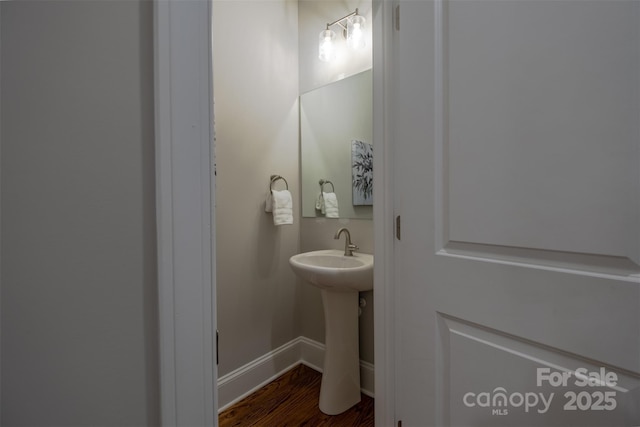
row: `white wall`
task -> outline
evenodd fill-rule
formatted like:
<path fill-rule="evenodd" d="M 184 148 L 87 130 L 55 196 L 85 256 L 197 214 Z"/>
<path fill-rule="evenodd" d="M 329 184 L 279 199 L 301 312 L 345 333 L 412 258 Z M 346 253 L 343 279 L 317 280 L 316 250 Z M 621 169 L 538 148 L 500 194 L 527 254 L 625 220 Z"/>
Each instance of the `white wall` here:
<path fill-rule="evenodd" d="M 2 329 L 1 356 L 2 425 L 126 426 L 159 424 L 157 340 L 157 319 L 153 128 L 153 74 L 152 3 L 144 1 L 32 1 L 28 2 L 1 2 L 1 178 Z"/>
<path fill-rule="evenodd" d="M 301 332 L 297 319 L 298 283 L 288 263 L 289 257 L 298 252 L 300 227 L 298 161 L 298 91 L 297 1 L 213 1 L 213 38 L 217 176 L 216 183 L 217 282 L 220 376 L 246 364 L 299 336 Z M 269 179 L 272 174 L 285 176 L 294 199 L 294 225 L 274 226 L 272 215 L 264 212 L 264 201 L 269 188 Z M 284 189 L 283 181 L 279 181 L 274 188 Z"/>
<path fill-rule="evenodd" d="M 371 0 L 352 0 L 345 2 L 314 0 L 301 0 L 299 4 L 299 37 L 300 55 L 299 60 L 300 94 L 348 76 L 361 72 L 372 67 L 371 39 L 372 7 Z M 324 63 L 318 59 L 318 34 L 327 24 L 355 10 L 356 6 L 367 21 L 368 47 L 366 51 L 344 56 L 338 62 Z M 331 248 L 339 249 L 344 248 L 344 240 L 333 240 L 337 228 L 345 226 L 350 230 L 353 242 L 359 246 L 361 252 L 374 253 L 373 236 L 373 221 L 369 220 L 310 218 L 301 218 L 300 239 L 301 251 L 307 251 Z M 320 342 L 324 342 L 324 318 L 320 290 L 311 286 L 305 285 L 300 287 L 300 323 L 303 335 Z M 373 334 L 373 291 L 361 293 L 368 303 L 360 317 L 360 358 L 368 362 L 374 363 Z M 337 32 L 340 27 L 331 27 Z M 342 37 L 339 33 L 337 39 Z"/>

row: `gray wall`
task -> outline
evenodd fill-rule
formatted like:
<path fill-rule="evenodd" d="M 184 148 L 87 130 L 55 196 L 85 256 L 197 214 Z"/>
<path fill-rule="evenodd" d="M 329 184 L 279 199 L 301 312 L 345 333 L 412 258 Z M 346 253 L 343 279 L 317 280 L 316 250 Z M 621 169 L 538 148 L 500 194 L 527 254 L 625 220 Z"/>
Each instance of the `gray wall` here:
<path fill-rule="evenodd" d="M 259 1 L 213 1 L 213 39 L 217 174 L 216 178 L 217 312 L 220 363 L 218 370 L 220 377 L 248 363 L 301 335 L 297 314 L 297 281 L 288 263 L 289 257 L 298 252 L 300 227 L 298 161 L 298 96 L 297 1 L 293 0 Z M 263 211 L 271 173 L 285 176 L 294 199 L 294 224 L 275 227 L 272 215 Z M 273 188 L 284 189 L 283 181 L 278 181 Z M 240 23 L 243 30 L 237 31 Z"/>
<path fill-rule="evenodd" d="M 372 34 L 371 30 L 372 16 L 372 0 L 348 0 L 338 1 L 316 0 L 299 0 L 299 57 L 299 86 L 301 94 L 327 84 L 360 72 L 372 68 L 372 53 L 371 46 Z M 364 16 L 366 20 L 364 33 L 367 40 L 367 48 L 362 50 L 354 51 L 347 47 L 339 26 L 335 25 L 330 28 L 336 33 L 335 47 L 337 55 L 335 60 L 328 63 L 320 61 L 318 57 L 318 39 L 320 31 L 324 30 L 327 24 L 336 20 L 354 11 L 357 7 L 360 15 Z"/>
<path fill-rule="evenodd" d="M 1 2 L 1 180 L 1 323 L 2 327 L 1 360 L 2 425 L 93 426 L 157 425 L 159 421 L 157 346 L 155 208 L 154 193 L 152 15 L 152 2 L 126 1 L 57 1 Z"/>
<path fill-rule="evenodd" d="M 328 83 L 341 73 L 352 74 L 371 67 L 371 54 L 352 63 L 333 66 L 330 73 L 318 71 L 319 61 L 306 62 L 309 48 L 317 58 L 317 36 L 331 15 L 335 19 L 347 13 L 350 8 L 336 2 L 283 0 L 257 1 L 213 1 L 213 39 L 217 174 L 216 179 L 217 317 L 220 340 L 218 374 L 223 376 L 301 335 L 324 343 L 324 319 L 320 291 L 294 277 L 288 263 L 289 257 L 299 251 L 330 247 L 340 248 L 342 243 L 332 239 L 337 226 L 347 225 L 363 251 L 373 253 L 372 221 L 301 219 L 299 180 L 299 122 L 298 99 L 303 73 L 308 85 Z M 271 216 L 263 211 L 271 173 L 284 175 L 294 198 L 294 226 L 273 227 Z M 373 309 L 372 292 L 367 292 L 368 304 L 361 318 L 362 359 L 373 362 Z M 359 0 L 356 5 L 370 18 L 371 1 Z M 310 40 L 302 39 L 302 33 L 313 34 Z M 239 22 L 243 24 L 243 31 L 236 30 Z"/>

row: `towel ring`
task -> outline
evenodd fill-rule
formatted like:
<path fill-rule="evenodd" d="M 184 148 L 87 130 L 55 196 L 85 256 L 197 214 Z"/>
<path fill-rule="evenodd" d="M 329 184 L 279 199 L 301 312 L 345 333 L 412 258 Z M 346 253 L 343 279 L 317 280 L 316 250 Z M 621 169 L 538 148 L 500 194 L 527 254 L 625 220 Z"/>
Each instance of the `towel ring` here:
<path fill-rule="evenodd" d="M 285 178 L 279 175 L 271 175 L 270 179 L 270 183 L 269 187 L 272 191 L 274 182 L 275 182 L 279 180 L 283 180 L 285 183 L 287 191 L 288 189 L 288 183 Z"/>
<path fill-rule="evenodd" d="M 332 188 L 332 192 L 335 192 L 335 188 L 333 183 L 332 182 L 328 180 L 321 179 L 320 178 L 319 183 L 321 190 L 321 192 L 323 192 L 325 183 L 326 184 L 330 184 Z"/>

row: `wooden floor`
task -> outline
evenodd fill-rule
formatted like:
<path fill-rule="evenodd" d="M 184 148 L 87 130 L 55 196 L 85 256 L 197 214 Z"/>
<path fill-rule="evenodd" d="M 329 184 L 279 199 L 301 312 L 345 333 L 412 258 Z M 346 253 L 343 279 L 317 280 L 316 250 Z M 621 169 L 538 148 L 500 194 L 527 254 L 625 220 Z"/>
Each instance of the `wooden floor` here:
<path fill-rule="evenodd" d="M 298 427 L 303 426 L 313 427 L 320 426 L 374 426 L 374 400 L 368 396 L 362 395 L 362 401 L 342 414 L 331 416 L 323 414 L 318 407 L 318 403 L 321 379 L 321 374 L 304 365 L 298 365 L 277 379 L 220 413 L 219 422 L 219 427 L 241 426 L 277 427 L 292 426 Z"/>

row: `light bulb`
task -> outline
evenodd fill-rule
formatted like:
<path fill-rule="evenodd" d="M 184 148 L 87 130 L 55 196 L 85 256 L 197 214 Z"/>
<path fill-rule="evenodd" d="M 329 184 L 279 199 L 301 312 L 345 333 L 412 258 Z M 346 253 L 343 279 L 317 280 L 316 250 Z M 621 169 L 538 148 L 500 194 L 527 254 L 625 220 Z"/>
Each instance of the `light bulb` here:
<path fill-rule="evenodd" d="M 334 46 L 334 40 L 336 36 L 332 30 L 327 29 L 322 31 L 319 36 L 319 59 L 325 62 L 329 62 L 335 58 L 336 54 Z"/>
<path fill-rule="evenodd" d="M 360 49 L 365 48 L 366 44 L 364 36 L 364 31 L 365 18 L 360 15 L 355 15 L 347 19 L 347 45 L 353 49 Z"/>

